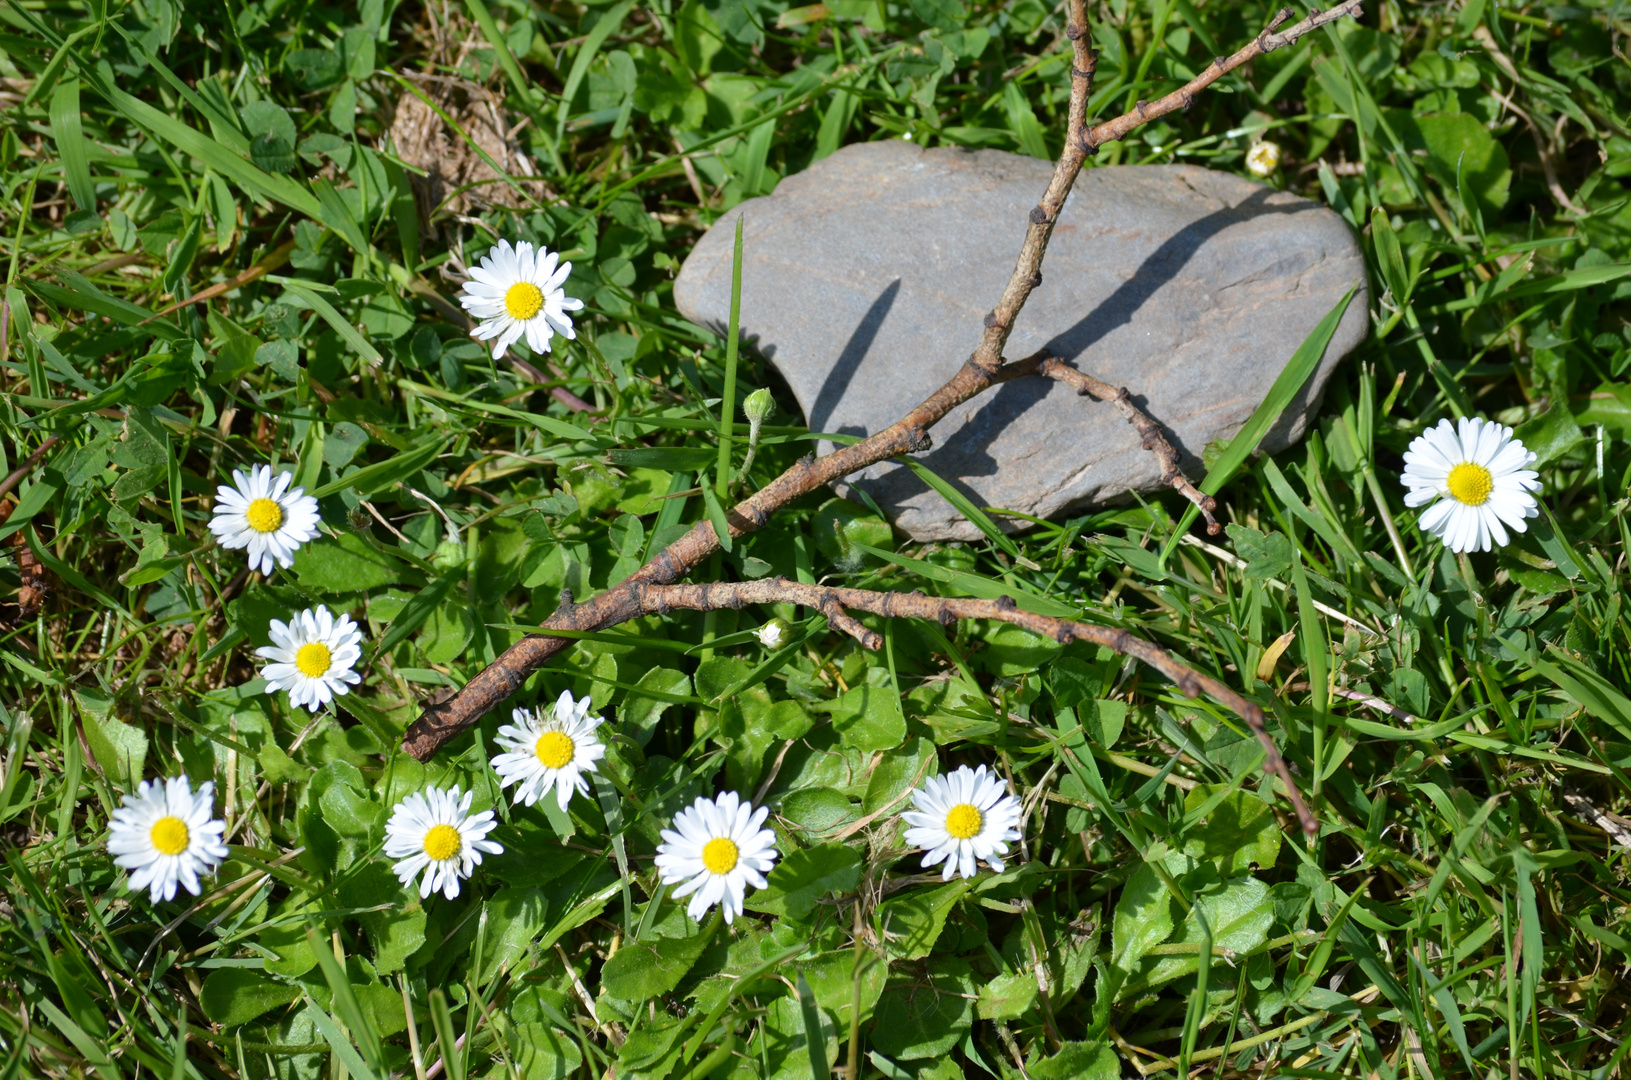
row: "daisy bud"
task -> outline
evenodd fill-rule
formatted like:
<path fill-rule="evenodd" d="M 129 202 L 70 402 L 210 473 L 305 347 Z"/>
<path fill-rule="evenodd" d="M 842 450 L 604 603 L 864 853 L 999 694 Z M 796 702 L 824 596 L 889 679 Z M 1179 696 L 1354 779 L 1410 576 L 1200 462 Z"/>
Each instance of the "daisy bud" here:
<path fill-rule="evenodd" d="M 748 395 L 744 400 L 742 405 L 743 411 L 754 431 L 757 431 L 759 425 L 770 415 L 774 408 L 774 404 L 771 394 L 767 389 L 761 388 Z"/>
<path fill-rule="evenodd" d="M 1248 151 L 1245 160 L 1247 169 L 1251 174 L 1260 178 L 1266 178 L 1272 175 L 1278 170 L 1281 159 L 1281 149 L 1278 144 L 1267 140 L 1256 142 Z"/>
<path fill-rule="evenodd" d="M 756 634 L 762 646 L 768 649 L 776 649 L 785 644 L 788 639 L 789 626 L 785 621 L 779 618 L 774 618 L 757 629 Z"/>

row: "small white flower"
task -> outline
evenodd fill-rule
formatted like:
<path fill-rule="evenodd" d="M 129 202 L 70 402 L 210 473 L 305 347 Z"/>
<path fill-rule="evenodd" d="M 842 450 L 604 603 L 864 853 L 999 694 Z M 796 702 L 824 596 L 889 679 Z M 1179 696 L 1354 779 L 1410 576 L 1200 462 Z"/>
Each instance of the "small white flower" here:
<path fill-rule="evenodd" d="M 1278 170 L 1281 160 L 1282 152 L 1279 145 L 1271 141 L 1263 140 L 1252 145 L 1246 154 L 1245 161 L 1247 169 L 1251 174 L 1260 178 L 1266 178 L 1272 175 Z"/>
<path fill-rule="evenodd" d="M 294 552 L 304 543 L 319 536 L 319 502 L 300 487 L 289 488 L 293 473 L 281 471 L 274 475 L 270 466 L 256 465 L 247 477 L 242 470 L 233 470 L 233 485 L 222 485 L 217 489 L 215 506 L 209 527 L 224 548 L 232 549 L 248 548 L 249 567 L 269 576 L 275 564 L 287 568 L 292 565 Z"/>
<path fill-rule="evenodd" d="M 675 899 L 692 895 L 686 912 L 697 921 L 715 904 L 722 904 L 724 919 L 728 924 L 743 911 L 746 884 L 762 889 L 768 884 L 764 874 L 771 869 L 777 857 L 774 832 L 761 827 L 769 812 L 765 806 L 755 809 L 735 792 L 724 792 L 715 801 L 699 797 L 692 806 L 681 810 L 674 820 L 674 828 L 662 830 L 655 862 L 664 884 L 684 883 L 672 893 Z"/>
<path fill-rule="evenodd" d="M 461 793 L 459 785 L 447 790 L 431 787 L 423 793 L 414 792 L 397 804 L 386 826 L 385 855 L 397 861 L 392 869 L 405 887 L 424 870 L 419 889 L 422 899 L 439 890 L 449 901 L 458 897 L 461 879 L 470 877 L 474 867 L 482 862 L 482 853 L 500 854 L 503 846 L 484 837 L 497 825 L 491 810 L 469 815 L 473 792 Z"/>
<path fill-rule="evenodd" d="M 552 710 L 516 708 L 511 712 L 515 724 L 499 727 L 496 741 L 508 752 L 493 756 L 491 763 L 505 787 L 519 782 L 513 801 L 530 807 L 554 787 L 559 807 L 564 811 L 575 792 L 587 793 L 590 785 L 582 773 L 598 771 L 596 763 L 606 752 L 595 733 L 603 718 L 587 716 L 592 703 L 588 696 L 575 702 L 570 691 L 563 691 Z"/>
<path fill-rule="evenodd" d="M 1419 527 L 1441 538 L 1452 552 L 1490 551 L 1509 542 L 1505 525 L 1520 533 L 1527 531 L 1525 519 L 1539 516 L 1538 504 L 1531 493 L 1541 490 L 1537 472 L 1525 468 L 1536 460 L 1507 426 L 1477 418 L 1461 418 L 1456 428 L 1446 419 L 1413 440 L 1404 458 L 1403 482 L 1408 489 L 1405 505 L 1417 507 L 1433 503 L 1418 519 Z"/>
<path fill-rule="evenodd" d="M 271 661 L 260 672 L 267 682 L 268 693 L 287 689 L 292 706 L 307 708 L 315 713 L 335 696 L 348 693 L 350 684 L 361 682 L 361 676 L 352 669 L 360 658 L 361 632 L 349 615 L 342 614 L 336 619 L 323 604 L 296 614 L 288 624 L 272 619 L 269 630 L 273 645 L 256 649 L 258 656 Z"/>
<path fill-rule="evenodd" d="M 974 771 L 964 765 L 949 775 L 929 777 L 913 795 L 913 809 L 901 815 L 911 827 L 905 832 L 906 843 L 926 851 L 921 865 L 926 869 L 944 861 L 943 880 L 949 880 L 956 873 L 970 879 L 976 872 L 976 859 L 985 861 L 995 872 L 1002 873 L 1009 840 L 1019 839 L 1020 801 L 1005 792 L 1003 781 L 983 765 Z"/>
<path fill-rule="evenodd" d="M 134 795 L 124 794 L 122 807 L 112 813 L 107 847 L 117 866 L 131 871 L 127 885 L 131 892 L 149 888 L 152 902 L 174 899 L 179 884 L 196 897 L 200 892 L 199 872 L 211 872 L 229 853 L 222 841 L 224 822 L 213 818 L 213 782 L 204 782 L 194 794 L 185 775 L 160 782 L 143 781 Z"/>
<path fill-rule="evenodd" d="M 480 267 L 471 267 L 460 300 L 463 307 L 481 321 L 472 334 L 477 340 L 494 340 L 493 359 L 502 358 L 509 346 L 523 337 L 534 352 L 549 352 L 553 334 L 558 332 L 570 341 L 576 337 L 569 313 L 583 308 L 582 301 L 565 296 L 563 285 L 571 271 L 572 263 L 558 263 L 559 255 L 542 248 L 536 254 L 531 242 L 521 241 L 512 248 L 509 242 L 501 239 L 480 262 Z"/>
<path fill-rule="evenodd" d="M 783 619 L 775 618 L 760 626 L 756 632 L 757 637 L 762 646 L 768 649 L 780 648 L 788 639 L 788 625 Z"/>

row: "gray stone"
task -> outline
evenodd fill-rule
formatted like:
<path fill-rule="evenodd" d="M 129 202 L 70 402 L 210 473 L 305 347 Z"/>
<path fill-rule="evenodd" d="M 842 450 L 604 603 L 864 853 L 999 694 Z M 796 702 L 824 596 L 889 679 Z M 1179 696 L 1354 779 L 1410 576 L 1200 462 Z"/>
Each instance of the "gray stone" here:
<path fill-rule="evenodd" d="M 950 377 L 971 353 L 1014 265 L 1030 212 L 1047 186 L 1051 164 L 999 151 L 928 150 L 896 140 L 853 145 L 784 180 L 772 196 L 749 200 L 722 217 L 688 257 L 675 285 L 676 304 L 689 320 L 721 330 L 728 325 L 734 219 L 745 218 L 741 326 L 744 337 L 786 378 L 813 431 L 867 435 L 897 420 Z M 1268 450 L 1281 449 L 1301 436 L 1336 365 L 1368 332 L 1364 260 L 1349 228 L 1336 214 L 1307 200 L 1226 174 L 1179 165 L 1093 168 L 1081 173 L 1055 231 L 1038 286 L 1018 319 L 1006 356 L 1018 359 L 1046 345 L 1078 368 L 1128 390 L 1171 436 L 1196 480 L 1207 443 L 1234 435 L 1262 400 L 1297 346 L 1351 287 L 1360 288 L 1316 373 L 1264 441 Z M 917 458 L 976 503 L 1046 517 L 1159 487 L 1160 466 L 1112 406 L 1087 399 L 1050 380 L 1027 378 L 1008 383 L 956 409 L 933 429 L 934 449 Z M 979 532 L 909 470 L 890 461 L 852 476 L 914 540 L 974 539 Z"/>

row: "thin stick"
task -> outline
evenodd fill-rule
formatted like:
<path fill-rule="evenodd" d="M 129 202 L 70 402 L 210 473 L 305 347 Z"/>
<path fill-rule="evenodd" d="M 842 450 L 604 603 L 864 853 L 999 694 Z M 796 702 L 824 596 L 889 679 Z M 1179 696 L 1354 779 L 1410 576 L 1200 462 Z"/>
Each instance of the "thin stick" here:
<path fill-rule="evenodd" d="M 919 618 L 947 625 L 962 619 L 984 619 L 1008 623 L 1063 644 L 1079 641 L 1100 645 L 1120 655 L 1133 657 L 1169 678 L 1187 697 L 1209 696 L 1238 714 L 1248 723 L 1265 753 L 1264 770 L 1280 780 L 1305 832 L 1315 833 L 1319 827 L 1301 797 L 1293 775 L 1268 732 L 1262 708 L 1226 684 L 1187 665 L 1159 646 L 1125 631 L 1023 611 L 1008 597 L 992 600 L 932 597 L 919 592 L 897 593 L 804 584 L 777 577 L 753 581 L 658 586 L 639 584 L 626 592 L 628 609 L 618 621 L 679 609 L 707 611 L 784 603 L 806 606 L 822 613 L 835 628 L 845 632 L 870 651 L 880 649 L 884 638 L 848 613 L 856 610 L 888 618 Z"/>
<path fill-rule="evenodd" d="M 1224 75 L 1249 61 L 1295 42 L 1315 29 L 1349 16 L 1357 17 L 1362 14 L 1362 0 L 1345 0 L 1326 11 L 1314 10 L 1310 16 L 1281 33 L 1275 33 L 1294 13 L 1290 7 L 1280 9 L 1263 32 L 1249 44 L 1228 57 L 1217 57 L 1201 74 L 1179 89 L 1153 102 L 1139 101 L 1133 110 L 1113 120 L 1093 126 L 1085 135 L 1084 153 L 1091 154 L 1104 144 L 1122 139 L 1135 128 L 1175 111 L 1189 109 L 1194 103 L 1196 93 L 1205 89 Z"/>
<path fill-rule="evenodd" d="M 1038 365 L 1037 374 L 1058 380 L 1074 388 L 1080 396 L 1089 396 L 1114 406 L 1139 433 L 1144 449 L 1154 452 L 1163 465 L 1162 484 L 1170 485 L 1196 506 L 1205 518 L 1209 535 L 1217 535 L 1223 529 L 1211 513 L 1217 508 L 1215 500 L 1195 487 L 1181 469 L 1181 457 L 1154 420 L 1132 403 L 1129 391 L 1124 387 L 1118 388 L 1077 370 L 1055 357 L 1049 356 Z"/>
<path fill-rule="evenodd" d="M 288 262 L 296 244 L 295 240 L 290 240 L 274 250 L 253 266 L 228 280 L 209 287 L 186 299 L 177 302 L 137 324 L 144 325 L 188 306 L 209 301 L 223 294 L 248 284 L 280 268 Z"/>

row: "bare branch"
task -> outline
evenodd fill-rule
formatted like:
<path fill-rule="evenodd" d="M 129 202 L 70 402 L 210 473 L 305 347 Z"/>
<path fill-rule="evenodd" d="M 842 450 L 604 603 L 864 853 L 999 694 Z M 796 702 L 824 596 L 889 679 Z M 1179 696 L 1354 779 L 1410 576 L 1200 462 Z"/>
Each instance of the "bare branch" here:
<path fill-rule="evenodd" d="M 1221 533 L 1221 526 L 1213 517 L 1216 501 L 1195 487 L 1181 469 L 1181 457 L 1154 420 L 1132 403 L 1129 391 L 1125 388 L 1117 388 L 1071 367 L 1059 359 L 1051 356 L 1039 362 L 1037 374 L 1057 380 L 1075 388 L 1078 394 L 1111 404 L 1135 427 L 1141 437 L 1143 448 L 1156 454 L 1163 464 L 1162 483 L 1171 486 L 1196 506 L 1205 518 L 1209 535 Z"/>
<path fill-rule="evenodd" d="M 919 592 L 885 592 L 797 583 L 778 577 L 748 582 L 637 586 L 624 594 L 626 607 L 618 621 L 678 610 L 708 611 L 785 603 L 814 608 L 870 651 L 882 647 L 882 636 L 844 612 L 858 611 L 889 618 L 917 618 L 948 625 L 962 619 L 984 619 L 1008 623 L 1063 644 L 1080 641 L 1105 647 L 1120 655 L 1131 656 L 1160 672 L 1189 697 L 1210 696 L 1245 719 L 1265 752 L 1264 770 L 1280 780 L 1304 830 L 1313 835 L 1318 826 L 1303 801 L 1294 778 L 1266 727 L 1262 708 L 1226 684 L 1187 665 L 1162 648 L 1124 630 L 1041 615 L 1019 609 L 1012 599 L 985 600 L 932 597 Z M 834 613 L 842 614 L 842 622 L 834 621 Z"/>
<path fill-rule="evenodd" d="M 1295 13 L 1288 7 L 1280 9 L 1263 32 L 1249 44 L 1228 57 L 1218 57 L 1198 76 L 1181 88 L 1153 102 L 1138 101 L 1134 110 L 1110 121 L 1096 125 L 1086 132 L 1084 153 L 1091 154 L 1104 144 L 1122 139 L 1139 126 L 1175 111 L 1189 109 L 1194 103 L 1196 94 L 1226 74 L 1253 59 L 1293 43 L 1314 30 L 1343 18 L 1362 14 L 1362 0 L 1345 0 L 1328 10 L 1311 9 L 1310 16 L 1281 33 L 1274 32 Z"/>

